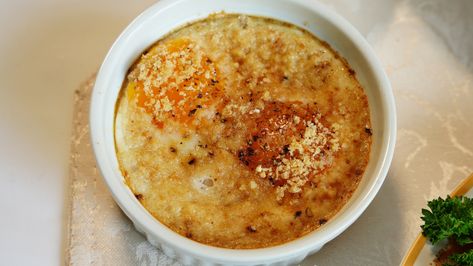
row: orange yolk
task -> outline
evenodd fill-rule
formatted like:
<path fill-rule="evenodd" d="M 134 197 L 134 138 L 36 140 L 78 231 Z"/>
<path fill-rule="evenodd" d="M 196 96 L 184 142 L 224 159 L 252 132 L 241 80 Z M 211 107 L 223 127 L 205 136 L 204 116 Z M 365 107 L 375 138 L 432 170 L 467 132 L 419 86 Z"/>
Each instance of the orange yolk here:
<path fill-rule="evenodd" d="M 138 106 L 144 108 L 146 112 L 152 115 L 154 124 L 159 128 L 163 128 L 165 120 L 170 119 L 185 124 L 191 124 L 199 110 L 213 106 L 217 112 L 224 106 L 218 105 L 218 100 L 222 98 L 223 93 L 219 81 L 219 73 L 214 63 L 205 55 L 192 45 L 190 41 L 185 39 L 177 39 L 159 47 L 159 48 L 150 52 L 151 56 L 145 55 L 138 64 L 144 63 L 148 67 L 145 80 L 140 80 L 130 81 L 127 87 L 128 100 L 135 100 Z M 170 72 L 174 74 L 163 80 L 157 86 L 148 81 L 158 80 L 162 77 L 164 72 Z M 159 61 L 159 67 L 154 67 L 155 61 Z M 146 86 L 147 83 L 152 85 Z"/>

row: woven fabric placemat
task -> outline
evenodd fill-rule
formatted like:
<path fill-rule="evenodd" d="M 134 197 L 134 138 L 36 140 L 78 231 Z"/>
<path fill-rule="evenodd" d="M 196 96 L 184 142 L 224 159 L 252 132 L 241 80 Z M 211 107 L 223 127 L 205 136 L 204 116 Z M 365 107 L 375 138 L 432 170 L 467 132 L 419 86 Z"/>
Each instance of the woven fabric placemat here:
<path fill-rule="evenodd" d="M 96 165 L 89 134 L 89 108 L 91 92 L 94 82 L 93 76 L 75 92 L 74 101 L 73 132 L 71 142 L 71 160 L 70 165 L 71 187 L 70 196 L 68 238 L 66 245 L 66 264 L 71 265 L 181 265 L 174 260 L 167 257 L 158 249 L 147 242 L 145 238 L 134 229 L 133 225 L 114 201 L 104 182 Z"/>

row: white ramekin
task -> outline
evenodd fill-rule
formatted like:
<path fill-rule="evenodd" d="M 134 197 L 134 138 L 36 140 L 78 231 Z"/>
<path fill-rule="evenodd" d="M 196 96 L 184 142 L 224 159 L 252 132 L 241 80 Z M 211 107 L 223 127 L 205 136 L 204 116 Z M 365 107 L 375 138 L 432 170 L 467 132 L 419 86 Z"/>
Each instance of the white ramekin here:
<path fill-rule="evenodd" d="M 297 263 L 310 254 L 319 250 L 326 243 L 341 233 L 357 219 L 372 201 L 384 181 L 393 156 L 396 134 L 396 123 L 394 97 L 387 77 L 372 50 L 359 32 L 341 17 L 322 5 L 313 1 L 291 0 L 162 0 L 148 9 L 134 20 L 123 32 L 112 46 L 101 67 L 96 80 L 91 102 L 90 125 L 93 147 L 98 165 L 107 184 L 116 202 L 133 222 L 137 230 L 143 233 L 151 244 L 162 249 L 166 255 L 176 258 L 184 264 L 216 265 L 221 264 L 244 265 L 283 265 Z M 356 72 L 359 80 L 364 87 L 369 101 L 373 131 L 373 142 L 370 160 L 361 183 L 350 200 L 341 211 L 321 228 L 303 237 L 282 245 L 268 248 L 245 250 L 231 250 L 204 245 L 183 237 L 164 226 L 145 210 L 125 184 L 123 176 L 119 170 L 114 141 L 114 121 L 115 103 L 127 71 L 136 58 L 147 48 L 165 34 L 179 26 L 205 17 L 212 13 L 221 11 L 269 17 L 292 23 L 308 30 L 327 42 L 345 58 Z"/>

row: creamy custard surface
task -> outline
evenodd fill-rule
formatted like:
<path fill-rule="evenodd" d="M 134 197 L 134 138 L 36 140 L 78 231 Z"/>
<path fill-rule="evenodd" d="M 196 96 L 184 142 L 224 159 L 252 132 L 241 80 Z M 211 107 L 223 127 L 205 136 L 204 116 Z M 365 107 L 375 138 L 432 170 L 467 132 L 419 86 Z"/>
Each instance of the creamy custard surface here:
<path fill-rule="evenodd" d="M 118 160 L 127 184 L 144 207 L 159 221 L 181 235 L 202 243 L 218 247 L 250 249 L 272 246 L 288 242 L 316 230 L 340 210 L 351 196 L 363 175 L 368 162 L 372 135 L 367 97 L 348 63 L 324 42 L 298 27 L 270 19 L 232 14 L 217 14 L 174 31 L 145 51 L 130 69 L 117 103 L 115 126 L 115 138 Z"/>

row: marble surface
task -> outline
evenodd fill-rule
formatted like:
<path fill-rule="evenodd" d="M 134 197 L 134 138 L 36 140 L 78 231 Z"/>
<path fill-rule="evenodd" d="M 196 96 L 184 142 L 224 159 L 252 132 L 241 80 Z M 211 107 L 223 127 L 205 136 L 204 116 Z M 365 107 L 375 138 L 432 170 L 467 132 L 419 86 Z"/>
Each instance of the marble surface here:
<path fill-rule="evenodd" d="M 420 211 L 428 199 L 448 193 L 463 178 L 473 172 L 473 19 L 473 0 L 322 0 L 350 21 L 367 39 L 380 59 L 392 83 L 398 110 L 398 140 L 392 167 L 380 192 L 368 209 L 350 228 L 316 254 L 306 260 L 302 265 L 398 265 L 407 249 L 418 233 Z M 0 144 L 0 177 L 3 184 L 0 188 L 0 210 L 7 215 L 0 221 L 0 258 L 9 265 L 52 265 L 63 264 L 63 227 L 67 210 L 64 203 L 68 184 L 68 169 L 69 137 L 72 131 L 73 90 L 96 69 L 113 40 L 123 27 L 152 1 L 22 1 L 0 1 L 0 33 L 3 37 L 0 42 Z M 145 242 L 131 247 L 130 260 L 142 265 L 176 264 L 162 257 Z M 102 256 L 111 246 L 81 251 L 93 257 L 81 264 L 107 264 Z"/>

